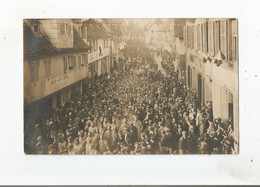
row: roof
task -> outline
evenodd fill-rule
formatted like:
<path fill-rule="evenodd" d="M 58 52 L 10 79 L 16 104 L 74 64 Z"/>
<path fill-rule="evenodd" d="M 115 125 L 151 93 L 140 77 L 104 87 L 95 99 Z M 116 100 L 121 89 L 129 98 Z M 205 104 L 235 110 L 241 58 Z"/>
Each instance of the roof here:
<path fill-rule="evenodd" d="M 78 49 L 90 49 L 90 46 L 87 45 L 80 36 L 76 30 L 77 29 L 73 29 L 73 48 L 77 50 Z"/>
<path fill-rule="evenodd" d="M 24 54 L 26 57 L 29 56 L 37 56 L 45 54 L 46 55 L 51 54 L 57 51 L 58 49 L 55 47 L 53 45 L 47 38 L 46 36 L 41 34 L 36 36 L 32 31 L 29 26 L 25 25 L 24 26 Z"/>
<path fill-rule="evenodd" d="M 108 38 L 109 36 L 109 32 L 103 25 L 103 24 L 93 19 L 90 19 L 86 21 L 82 24 L 86 24 L 87 26 L 87 30 L 88 38 L 92 39 L 95 38 Z"/>
<path fill-rule="evenodd" d="M 50 41 L 46 35 L 42 33 L 35 35 L 32 31 L 29 26 L 25 24 L 24 27 L 24 57 L 27 59 L 34 59 L 46 56 L 55 55 L 73 52 L 80 51 L 85 50 L 83 51 L 90 49 L 90 48 L 83 40 L 75 29 L 73 31 L 73 48 L 64 48 L 60 49 L 55 47 Z"/>

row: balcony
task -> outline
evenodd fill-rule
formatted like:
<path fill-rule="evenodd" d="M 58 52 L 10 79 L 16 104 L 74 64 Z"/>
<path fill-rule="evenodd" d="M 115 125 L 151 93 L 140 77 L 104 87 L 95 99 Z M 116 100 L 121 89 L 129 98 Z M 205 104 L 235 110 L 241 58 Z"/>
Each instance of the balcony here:
<path fill-rule="evenodd" d="M 109 55 L 109 48 L 105 48 L 101 50 L 101 53 L 99 50 L 92 52 L 88 54 L 88 62 L 90 63 L 94 61 L 98 60 Z"/>

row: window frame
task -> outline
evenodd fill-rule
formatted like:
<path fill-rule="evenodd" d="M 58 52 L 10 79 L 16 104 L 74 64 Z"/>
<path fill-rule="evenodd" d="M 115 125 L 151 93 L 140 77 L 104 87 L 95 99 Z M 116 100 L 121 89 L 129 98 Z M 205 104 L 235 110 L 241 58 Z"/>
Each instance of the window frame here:
<path fill-rule="evenodd" d="M 61 25 L 61 36 L 65 35 L 66 36 L 70 36 L 72 33 L 72 27 L 70 23 L 66 22 L 62 22 Z"/>
<path fill-rule="evenodd" d="M 30 79 L 32 83 L 34 83 L 39 82 L 40 76 L 39 68 L 40 64 L 39 61 L 35 60 L 37 61 L 31 61 L 30 64 Z M 36 70 L 38 71 L 35 71 Z"/>
<path fill-rule="evenodd" d="M 52 74 L 51 69 L 51 59 L 46 59 L 44 60 L 45 72 L 45 78 L 49 79 L 49 77 L 50 79 Z"/>
<path fill-rule="evenodd" d="M 63 57 L 64 73 L 68 73 L 69 68 L 68 64 L 69 65 L 68 61 L 68 57 L 66 56 Z"/>

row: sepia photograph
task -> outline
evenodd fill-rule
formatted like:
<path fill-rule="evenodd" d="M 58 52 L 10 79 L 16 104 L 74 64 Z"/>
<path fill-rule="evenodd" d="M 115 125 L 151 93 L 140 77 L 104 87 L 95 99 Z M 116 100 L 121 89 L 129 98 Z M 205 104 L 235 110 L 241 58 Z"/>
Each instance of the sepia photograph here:
<path fill-rule="evenodd" d="M 239 154 L 239 139 L 238 64 L 239 58 L 238 49 L 239 45 L 238 36 L 238 19 L 234 18 L 79 18 L 75 19 L 53 18 L 23 19 L 23 75 L 24 149 L 25 154 L 43 155 L 47 154 L 60 155 L 157 155 L 204 154 L 208 155 L 223 154 Z"/>

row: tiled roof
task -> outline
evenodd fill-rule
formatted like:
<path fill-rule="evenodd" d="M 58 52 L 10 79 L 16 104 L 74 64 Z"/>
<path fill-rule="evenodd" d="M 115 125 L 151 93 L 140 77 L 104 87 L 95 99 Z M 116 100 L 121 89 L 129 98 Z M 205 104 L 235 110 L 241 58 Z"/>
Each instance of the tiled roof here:
<path fill-rule="evenodd" d="M 73 31 L 73 48 L 63 48 L 59 49 L 54 46 L 50 41 L 46 35 L 42 33 L 35 35 L 32 31 L 28 25 L 24 25 L 24 57 L 28 59 L 33 58 L 37 58 L 45 56 L 61 54 L 73 52 L 81 50 L 87 50 L 91 48 L 83 41 L 83 40 L 75 29 Z"/>
<path fill-rule="evenodd" d="M 40 34 L 36 36 L 32 31 L 29 26 L 25 25 L 24 26 L 24 55 L 27 56 L 35 56 L 48 55 L 56 52 L 58 49 L 52 45 L 52 44 L 47 38 L 45 35 Z"/>
<path fill-rule="evenodd" d="M 86 24 L 87 24 L 87 32 L 88 38 L 108 38 L 109 36 L 109 31 L 106 29 L 105 28 L 102 24 L 102 23 L 99 22 L 94 20 L 95 19 L 91 19 L 83 23 Z"/>
<path fill-rule="evenodd" d="M 90 49 L 90 47 L 85 43 L 76 30 L 77 29 L 73 29 L 73 48 L 76 49 Z"/>

